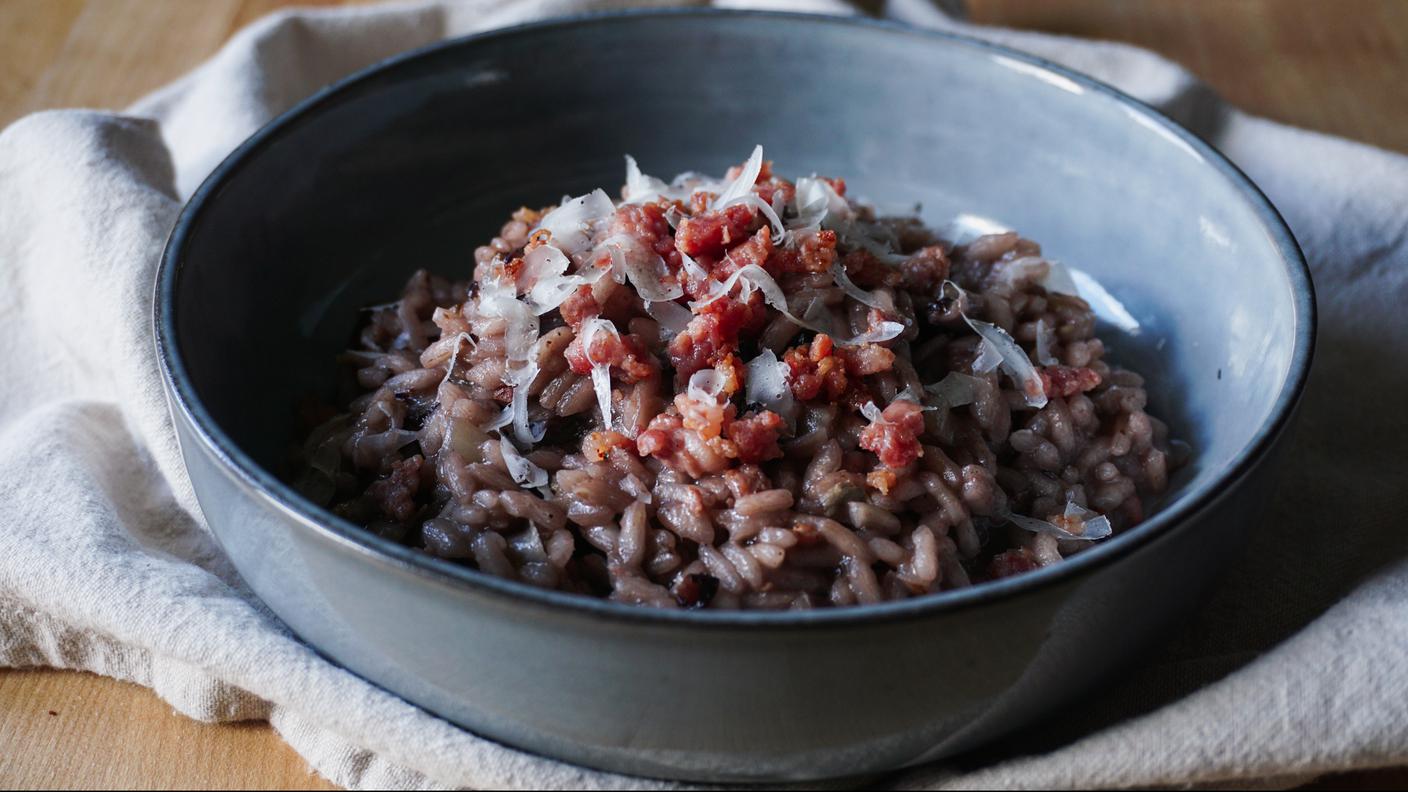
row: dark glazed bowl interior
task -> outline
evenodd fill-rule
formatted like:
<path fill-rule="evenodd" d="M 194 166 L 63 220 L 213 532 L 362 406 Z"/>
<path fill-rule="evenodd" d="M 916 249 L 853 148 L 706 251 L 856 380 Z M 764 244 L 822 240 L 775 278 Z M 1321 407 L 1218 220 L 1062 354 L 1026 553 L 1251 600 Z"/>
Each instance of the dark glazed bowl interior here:
<path fill-rule="evenodd" d="M 550 22 L 452 41 L 381 64 L 313 97 L 260 131 L 222 164 L 194 196 L 173 233 L 157 287 L 157 332 L 176 412 L 193 426 L 193 438 L 271 509 L 295 517 L 310 529 L 444 584 L 629 626 L 792 630 L 922 617 L 1041 591 L 1121 560 L 1231 493 L 1288 422 L 1308 368 L 1313 338 L 1313 297 L 1305 265 L 1284 224 L 1253 185 L 1208 146 L 1158 114 L 1101 84 L 1026 56 L 959 37 L 849 19 L 687 11 L 602 16 Z M 1133 334 L 1106 327 L 1114 358 L 1147 375 L 1153 412 L 1197 450 L 1154 518 L 1063 564 L 994 584 L 902 602 L 830 611 L 770 613 L 660 612 L 550 592 L 490 577 L 386 542 L 304 500 L 280 480 L 298 433 L 294 407 L 306 394 L 332 395 L 336 354 L 347 346 L 363 306 L 391 300 L 417 268 L 463 278 L 472 270 L 472 254 L 519 205 L 540 206 L 601 186 L 613 192 L 623 182 L 623 153 L 632 153 L 647 172 L 667 177 L 683 170 L 721 171 L 745 157 L 760 142 L 782 175 L 842 175 L 853 193 L 889 207 L 921 205 L 926 222 L 942 227 L 957 216 L 1008 226 L 1041 243 L 1049 256 L 1086 270 L 1119 298 L 1141 327 Z"/>

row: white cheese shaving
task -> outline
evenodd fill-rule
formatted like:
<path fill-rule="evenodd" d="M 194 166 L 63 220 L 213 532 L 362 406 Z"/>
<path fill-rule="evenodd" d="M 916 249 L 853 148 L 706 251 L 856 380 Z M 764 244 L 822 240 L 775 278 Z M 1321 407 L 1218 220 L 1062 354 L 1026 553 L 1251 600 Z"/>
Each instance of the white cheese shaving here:
<path fill-rule="evenodd" d="M 611 389 L 610 368 L 608 363 L 600 362 L 593 359 L 591 350 L 596 333 L 604 333 L 619 338 L 619 333 L 612 322 L 598 317 L 593 317 L 584 321 L 580 329 L 583 355 L 591 367 L 591 379 L 602 417 L 604 429 L 612 428 Z"/>
<path fill-rule="evenodd" d="M 724 187 L 723 191 L 719 193 L 712 204 L 711 208 L 718 209 L 725 207 L 751 193 L 761 171 L 763 159 L 763 149 L 760 144 L 755 146 L 751 155 L 742 168 L 737 178 Z"/>
<path fill-rule="evenodd" d="M 631 155 L 627 154 L 625 158 L 626 164 L 626 180 L 623 197 L 624 203 L 632 204 L 649 202 L 667 194 L 669 190 L 669 186 L 659 179 L 642 173 L 636 161 Z"/>
<path fill-rule="evenodd" d="M 786 363 L 780 361 L 771 349 L 765 349 L 756 357 L 747 363 L 745 398 L 748 403 L 757 404 L 786 418 L 791 412 L 794 404 L 793 394 L 787 379 L 789 368 Z"/>
<path fill-rule="evenodd" d="M 846 200 L 836 192 L 826 180 L 814 176 L 797 179 L 793 206 L 797 216 L 792 227 L 799 229 L 812 226 L 836 228 L 845 226 L 851 222 L 854 216 L 854 211 Z"/>
<path fill-rule="evenodd" d="M 684 218 L 684 216 L 677 206 L 672 205 L 664 214 L 664 218 L 669 225 L 672 231 L 676 230 Z"/>
<path fill-rule="evenodd" d="M 707 402 L 718 403 L 723 392 L 724 384 L 723 376 L 713 368 L 707 368 L 695 372 L 690 378 L 687 385 L 687 393 L 690 398 Z"/>
<path fill-rule="evenodd" d="M 712 284 L 709 295 L 706 299 L 690 302 L 690 310 L 695 311 L 731 293 L 735 285 L 742 284 L 741 299 L 747 300 L 754 288 L 761 290 L 767 303 L 797 325 L 816 332 L 830 333 L 830 329 L 816 322 L 796 317 L 790 311 L 785 294 L 769 273 L 758 265 L 747 265 L 734 272 L 725 282 Z M 843 346 L 853 346 L 893 339 L 904 332 L 904 326 L 897 322 L 883 322 L 877 327 L 854 337 L 833 337 L 833 342 Z"/>
<path fill-rule="evenodd" d="M 684 271 L 693 279 L 701 281 L 708 279 L 709 273 L 694 259 L 680 250 L 680 255 Z"/>
<path fill-rule="evenodd" d="M 456 335 L 454 348 L 449 359 L 449 363 L 445 375 L 442 379 L 442 384 L 450 381 L 455 377 L 457 368 L 460 362 L 460 355 L 465 342 L 469 342 L 472 349 L 478 345 L 468 333 L 461 332 Z"/>
<path fill-rule="evenodd" d="M 873 423 L 884 423 L 881 411 L 873 401 L 867 401 L 861 408 L 861 413 L 865 418 Z"/>
<path fill-rule="evenodd" d="M 570 256 L 579 256 L 591 249 L 591 242 L 600 223 L 614 214 L 616 207 L 604 191 L 597 189 L 583 196 L 565 199 L 563 203 L 540 220 L 539 227 L 550 232 L 552 244 Z"/>
<path fill-rule="evenodd" d="M 755 193 L 749 193 L 720 207 L 720 209 L 735 205 L 749 205 L 758 209 L 769 221 L 771 227 L 773 240 L 777 244 L 785 244 L 787 237 L 787 230 L 774 208 Z"/>
<path fill-rule="evenodd" d="M 518 280 L 517 288 L 531 291 L 534 286 L 544 281 L 563 275 L 570 268 L 570 260 L 560 249 L 551 244 L 542 244 L 525 254 L 523 267 Z"/>
<path fill-rule="evenodd" d="M 518 369 L 509 371 L 504 378 L 506 383 L 514 389 L 509 408 L 512 412 L 515 438 L 520 442 L 530 446 L 541 440 L 546 430 L 546 422 L 529 423 L 528 390 L 529 386 L 539 373 L 539 367 L 534 358 Z"/>
<path fill-rule="evenodd" d="M 1073 534 L 1054 524 L 1044 520 L 1012 513 L 1005 516 L 1007 520 L 1021 529 L 1036 533 L 1042 533 L 1054 535 L 1066 539 L 1072 539 L 1083 538 Z"/>
<path fill-rule="evenodd" d="M 1036 350 L 1037 362 L 1044 366 L 1056 365 L 1058 361 L 1052 353 L 1052 345 L 1054 341 L 1054 332 L 1044 318 L 1038 320 L 1036 327 Z"/>
<path fill-rule="evenodd" d="M 1036 408 L 1043 408 L 1048 401 L 1041 378 L 1025 352 L 1005 330 L 993 324 L 969 318 L 965 314 L 964 319 L 970 327 L 995 348 L 1000 355 L 1002 368 L 1020 387 L 1027 405 Z"/>
<path fill-rule="evenodd" d="M 1003 358 L 997 347 L 985 338 L 982 338 L 979 345 L 979 354 L 975 359 L 972 365 L 973 371 L 978 374 L 985 374 L 997 369 L 1001 365 Z"/>
<path fill-rule="evenodd" d="M 903 324 L 897 322 L 885 321 L 872 329 L 852 337 L 833 337 L 833 342 L 842 346 L 858 346 L 868 343 L 878 343 L 896 338 L 903 333 L 905 329 Z"/>
<path fill-rule="evenodd" d="M 892 315 L 900 315 L 894 303 L 893 297 L 888 293 L 879 293 L 869 292 L 859 287 L 848 277 L 841 263 L 838 261 L 832 265 L 831 273 L 834 281 L 847 295 L 863 304 Z"/>
<path fill-rule="evenodd" d="M 478 310 L 484 316 L 500 318 L 505 321 L 504 337 L 506 370 L 502 381 L 515 389 L 511 404 L 514 414 L 515 433 L 521 442 L 531 443 L 542 437 L 542 431 L 535 432 L 528 424 L 527 387 L 538 374 L 535 351 L 540 340 L 538 318 L 529 305 L 517 299 L 515 286 L 500 279 L 491 279 L 481 283 Z"/>
<path fill-rule="evenodd" d="M 490 431 L 500 429 L 512 423 L 514 411 L 512 406 L 506 406 L 499 414 L 496 418 L 482 428 L 486 431 Z"/>
<path fill-rule="evenodd" d="M 1073 502 L 1068 502 L 1064 512 L 1064 517 L 1069 520 L 1078 518 L 1083 521 L 1083 528 L 1080 534 L 1080 538 L 1090 540 L 1102 539 L 1109 536 L 1114 532 L 1111 524 L 1106 516 L 1085 508 Z"/>
<path fill-rule="evenodd" d="M 939 408 L 923 405 L 922 399 L 908 386 L 895 396 L 892 402 L 899 401 L 907 401 L 921 406 L 922 411 L 932 411 Z"/>
<path fill-rule="evenodd" d="M 635 159 L 630 155 L 626 155 L 626 181 L 623 192 L 623 203 L 628 204 L 648 203 L 660 199 L 688 201 L 696 191 L 703 190 L 717 192 L 722 188 L 718 182 L 692 171 L 688 171 L 678 174 L 668 185 L 658 178 L 642 173 Z M 676 226 L 679 219 L 677 213 L 673 218 L 668 211 L 666 217 L 672 227 Z"/>
<path fill-rule="evenodd" d="M 643 299 L 652 302 L 663 302 L 673 300 L 683 296 L 683 289 L 670 273 L 664 259 L 634 236 L 621 234 L 609 237 L 596 248 L 593 258 L 605 251 L 610 255 L 614 272 L 622 274 L 632 285 Z"/>
<path fill-rule="evenodd" d="M 549 243 L 535 248 L 525 256 L 524 279 L 530 283 L 526 297 L 530 310 L 539 316 L 557 308 L 581 286 L 595 283 L 605 271 L 596 267 L 588 267 L 585 271 L 574 274 L 565 274 L 570 264 L 569 258 L 560 250 Z"/>
<path fill-rule="evenodd" d="M 660 330 L 659 336 L 661 340 L 666 341 L 672 339 L 685 329 L 692 318 L 692 313 L 683 306 L 673 301 L 659 302 L 653 302 L 646 300 L 644 304 L 644 310 L 659 324 Z"/>
<path fill-rule="evenodd" d="M 1066 540 L 1095 541 L 1112 535 L 1112 527 L 1106 517 L 1077 505 L 1073 502 L 1068 502 L 1065 509 L 1063 522 L 1069 524 L 1079 518 L 1080 531 L 1075 532 L 1048 521 L 1010 513 L 1005 516 L 1008 521 L 1027 531 L 1050 534 Z"/>
<path fill-rule="evenodd" d="M 513 480 L 521 485 L 532 488 L 540 488 L 548 485 L 548 473 L 544 469 L 522 456 L 516 447 L 500 432 L 500 449 L 505 463 Z"/>

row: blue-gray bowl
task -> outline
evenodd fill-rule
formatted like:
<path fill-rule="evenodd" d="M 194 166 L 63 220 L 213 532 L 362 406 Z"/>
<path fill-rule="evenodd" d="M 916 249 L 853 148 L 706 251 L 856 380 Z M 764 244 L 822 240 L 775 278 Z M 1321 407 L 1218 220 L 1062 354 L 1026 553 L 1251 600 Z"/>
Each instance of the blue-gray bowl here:
<path fill-rule="evenodd" d="M 1303 258 L 1281 219 L 1253 184 L 1205 143 L 1145 106 L 1098 82 L 1028 56 L 964 38 L 851 19 L 688 11 L 603 16 L 548 22 L 448 42 L 387 61 L 315 95 L 255 134 L 210 175 L 181 215 L 164 256 L 156 299 L 156 329 L 180 443 L 206 518 L 246 582 L 293 630 L 335 662 L 435 713 L 502 743 L 600 768 L 685 779 L 801 779 L 882 771 L 975 748 L 1051 712 L 1146 649 L 1192 609 L 1260 513 L 1272 453 L 1290 421 L 1310 363 L 1314 331 L 1313 291 Z M 292 407 L 306 392 L 330 393 L 335 359 L 357 321 L 357 307 L 385 300 L 415 268 L 467 274 L 473 250 L 512 208 L 619 182 L 626 151 L 654 172 L 724 169 L 761 141 L 781 172 L 843 174 L 855 193 L 891 204 L 921 202 L 926 220 L 940 225 L 961 214 L 1010 225 L 1103 282 L 1140 322 L 1139 334 L 1116 334 L 1113 355 L 1148 375 L 1153 406 L 1196 451 L 1158 513 L 1143 524 L 1055 567 L 974 588 L 895 603 L 813 612 L 660 612 L 537 589 L 479 574 L 378 538 L 301 498 L 278 475 L 297 432 Z"/>

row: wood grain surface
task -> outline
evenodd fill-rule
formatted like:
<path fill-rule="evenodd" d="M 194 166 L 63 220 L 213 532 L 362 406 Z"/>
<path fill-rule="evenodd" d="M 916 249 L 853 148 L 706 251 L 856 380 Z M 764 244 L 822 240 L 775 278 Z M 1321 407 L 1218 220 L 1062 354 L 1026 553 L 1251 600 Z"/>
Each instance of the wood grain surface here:
<path fill-rule="evenodd" d="M 1119 40 L 1153 49 L 1186 65 L 1230 101 L 1250 111 L 1286 122 L 1408 153 L 1408 0 L 969 0 L 974 21 L 1083 37 Z M 145 688 L 84 673 L 30 670 L 0 672 L 0 788 L 330 788 L 265 724 L 208 725 L 185 719 Z M 213 53 L 235 30 L 267 12 L 292 3 L 282 0 L 0 0 L 0 127 L 29 112 L 56 107 L 119 108 L 185 72 Z M 1361 788 L 1408 787 L 1408 770 L 1391 769 L 1329 778 L 1329 784 Z M 298 5 L 340 5 L 346 0 L 301 0 Z"/>

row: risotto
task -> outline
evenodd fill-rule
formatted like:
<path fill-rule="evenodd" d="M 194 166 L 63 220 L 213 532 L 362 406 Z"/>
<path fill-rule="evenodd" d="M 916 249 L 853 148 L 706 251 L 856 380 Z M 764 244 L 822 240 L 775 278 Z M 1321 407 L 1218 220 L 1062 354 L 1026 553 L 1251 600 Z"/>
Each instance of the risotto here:
<path fill-rule="evenodd" d="M 537 586 L 663 608 L 802 608 L 873 603 L 965 587 L 1054 564 L 1143 519 L 1146 504 L 1166 488 L 1171 461 L 1166 426 L 1147 412 L 1142 378 L 1107 362 L 1091 308 L 1073 285 L 1073 272 L 1043 258 L 1038 245 L 1013 233 L 991 234 L 954 245 L 912 218 L 890 218 L 848 198 L 844 180 L 820 177 L 781 179 L 759 149 L 720 180 L 686 172 L 668 183 L 643 174 L 629 156 L 621 201 L 599 190 L 542 210 L 520 208 L 488 244 L 475 250 L 472 280 L 452 280 L 417 271 L 396 301 L 367 309 L 353 349 L 342 356 L 357 385 L 344 410 L 314 428 L 302 448 L 298 486 L 307 495 L 367 529 L 433 555 Z"/>

